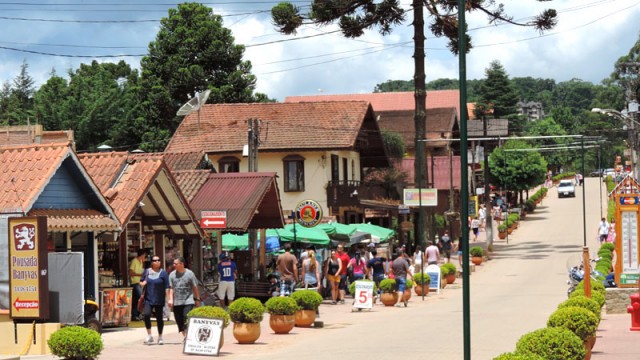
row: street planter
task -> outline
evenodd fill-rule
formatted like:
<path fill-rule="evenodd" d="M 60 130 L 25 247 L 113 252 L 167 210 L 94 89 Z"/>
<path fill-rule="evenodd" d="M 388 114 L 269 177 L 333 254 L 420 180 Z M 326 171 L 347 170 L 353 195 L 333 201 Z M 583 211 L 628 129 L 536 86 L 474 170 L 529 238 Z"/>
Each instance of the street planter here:
<path fill-rule="evenodd" d="M 253 344 L 260 336 L 260 324 L 262 320 L 265 309 L 261 302 L 258 299 L 244 297 L 236 300 L 229 305 L 229 315 L 234 324 L 233 335 L 239 344 Z"/>
<path fill-rule="evenodd" d="M 316 312 L 323 300 L 321 295 L 315 290 L 299 290 L 290 295 L 296 302 L 300 309 L 295 314 L 295 327 L 310 327 L 314 324 L 316 317 Z"/>
<path fill-rule="evenodd" d="M 382 303 L 386 306 L 392 306 L 397 303 L 399 295 L 397 291 L 396 283 L 395 279 L 385 279 L 380 282 L 380 288 L 381 292 L 380 299 Z"/>
<path fill-rule="evenodd" d="M 265 304 L 266 309 L 270 316 L 269 324 L 271 329 L 277 334 L 287 334 L 295 327 L 295 313 L 299 308 L 295 300 L 290 297 L 271 297 Z"/>
<path fill-rule="evenodd" d="M 315 310 L 298 310 L 295 314 L 294 319 L 294 323 L 296 327 L 312 327 L 310 326 L 314 324 L 316 318 L 316 314 Z"/>

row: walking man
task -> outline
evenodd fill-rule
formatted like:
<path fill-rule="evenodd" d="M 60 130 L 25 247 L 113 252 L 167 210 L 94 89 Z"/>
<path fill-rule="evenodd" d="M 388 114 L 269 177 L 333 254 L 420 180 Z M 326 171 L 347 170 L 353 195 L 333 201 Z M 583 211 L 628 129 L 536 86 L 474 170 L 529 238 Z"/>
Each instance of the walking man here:
<path fill-rule="evenodd" d="M 186 337 L 186 321 L 187 315 L 194 307 L 200 305 L 199 291 L 197 285 L 197 279 L 194 273 L 189 269 L 185 268 L 185 259 L 179 256 L 173 263 L 175 270 L 170 273 L 169 277 L 170 287 L 168 301 L 169 308 L 173 310 L 176 324 L 180 333 Z"/>
<path fill-rule="evenodd" d="M 437 246 L 433 244 L 430 240 L 429 245 L 425 251 L 426 255 L 427 263 L 427 265 L 437 265 L 440 259 L 440 253 Z"/>
<path fill-rule="evenodd" d="M 599 224 L 598 230 L 600 246 L 604 241 L 605 243 L 607 240 L 610 225 L 609 224 L 606 219 L 604 216 Z"/>
<path fill-rule="evenodd" d="M 297 260 L 295 255 L 291 254 L 291 243 L 285 243 L 284 246 L 285 253 L 278 256 L 277 263 L 277 270 L 280 274 L 281 278 L 280 296 L 289 296 L 293 291 L 298 279 L 298 275 Z"/>
<path fill-rule="evenodd" d="M 237 278 L 237 271 L 236 264 L 228 256 L 226 252 L 223 252 L 219 257 L 220 261 L 217 266 L 217 268 L 220 278 L 218 290 L 217 294 L 222 306 L 225 307 L 224 300 L 226 294 L 228 301 L 227 306 L 231 304 L 235 297 L 235 281 Z"/>
<path fill-rule="evenodd" d="M 403 296 L 406 286 L 407 275 L 412 278 L 411 274 L 409 270 L 409 261 L 406 254 L 404 250 L 400 250 L 400 253 L 397 258 L 393 261 L 392 266 L 393 273 L 395 277 L 396 284 L 398 285 L 398 290 L 399 294 L 398 301 L 395 305 L 397 307 L 401 307 L 403 306 L 399 303 L 403 300 L 405 308 L 409 305 L 406 299 L 405 301 Z"/>
<path fill-rule="evenodd" d="M 148 253 L 146 249 L 138 249 L 137 255 L 131 262 L 129 269 L 130 283 L 133 289 L 132 300 L 132 304 L 135 304 L 132 307 L 132 320 L 134 321 L 141 320 L 141 315 L 138 310 L 136 305 L 139 299 L 142 294 L 142 288 L 140 284 L 141 279 L 144 269 L 144 261 Z"/>
<path fill-rule="evenodd" d="M 441 240 L 441 245 L 444 256 L 447 259 L 447 263 L 451 262 L 450 261 L 451 256 L 452 242 L 447 230 L 446 232 L 446 229 L 443 235 L 440 240 Z"/>
<path fill-rule="evenodd" d="M 344 304 L 345 294 L 347 286 L 347 271 L 350 260 L 349 256 L 344 250 L 343 245 L 337 245 L 337 252 L 336 256 L 339 261 L 341 261 L 342 267 L 340 273 L 339 294 L 340 298 L 339 300 L 341 304 Z"/>

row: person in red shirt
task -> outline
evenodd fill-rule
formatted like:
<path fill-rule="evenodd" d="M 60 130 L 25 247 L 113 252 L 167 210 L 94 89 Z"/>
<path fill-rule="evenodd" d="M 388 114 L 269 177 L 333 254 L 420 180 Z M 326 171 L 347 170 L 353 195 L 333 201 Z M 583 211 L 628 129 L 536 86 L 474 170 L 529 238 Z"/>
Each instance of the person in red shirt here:
<path fill-rule="evenodd" d="M 347 268 L 350 261 L 350 257 L 344 250 L 343 245 L 338 245 L 337 249 L 337 253 L 336 255 L 337 259 L 341 261 L 342 267 L 340 273 L 340 279 L 339 288 L 340 292 L 339 296 L 340 298 L 339 300 L 342 305 L 346 301 L 344 301 L 347 284 Z"/>

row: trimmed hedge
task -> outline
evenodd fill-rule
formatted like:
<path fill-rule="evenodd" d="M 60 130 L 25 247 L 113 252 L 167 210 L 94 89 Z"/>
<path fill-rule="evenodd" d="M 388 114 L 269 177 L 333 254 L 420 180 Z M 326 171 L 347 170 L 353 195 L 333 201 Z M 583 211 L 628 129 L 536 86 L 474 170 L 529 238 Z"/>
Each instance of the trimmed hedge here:
<path fill-rule="evenodd" d="M 261 302 L 254 298 L 243 297 L 238 299 L 237 299 L 228 306 L 230 319 L 234 322 L 241 323 L 261 323 L 265 309 Z"/>
<path fill-rule="evenodd" d="M 584 341 L 595 334 L 598 324 L 598 320 L 592 312 L 585 308 L 574 306 L 560 308 L 551 314 L 547 322 L 547 326 L 552 327 L 561 327 L 570 330 Z"/>
<path fill-rule="evenodd" d="M 556 327 L 546 327 L 523 335 L 518 341 L 516 345 L 516 353 L 526 355 L 537 355 L 546 360 L 583 360 L 586 352 L 583 341 L 571 331 L 564 328 Z"/>
<path fill-rule="evenodd" d="M 519 354 L 515 353 L 511 352 L 513 353 L 504 353 L 494 358 L 493 360 L 544 360 L 544 358 L 540 356 L 533 354 Z"/>
<path fill-rule="evenodd" d="M 442 276 L 444 276 L 454 274 L 456 273 L 457 269 L 455 265 L 451 263 L 445 263 L 440 266 L 440 268 Z"/>
<path fill-rule="evenodd" d="M 593 290 L 593 286 L 592 289 L 591 295 L 593 300 L 597 302 L 601 309 L 604 304 L 605 304 L 606 300 L 605 295 L 597 291 Z M 580 289 L 577 288 L 571 293 L 570 298 L 581 296 L 585 297 L 584 292 L 584 287 Z M 597 283 L 596 281 L 592 281 L 592 283 Z"/>
<path fill-rule="evenodd" d="M 203 306 L 197 307 L 192 309 L 187 315 L 186 324 L 188 324 L 190 317 L 199 317 L 215 319 L 222 319 L 224 323 L 224 329 L 228 326 L 230 322 L 230 317 L 228 313 L 223 308 L 214 306 Z"/>
<path fill-rule="evenodd" d="M 392 279 L 388 278 L 383 280 L 380 283 L 380 288 L 381 292 L 386 293 L 391 293 L 397 291 L 397 288 L 395 279 Z"/>
<path fill-rule="evenodd" d="M 103 342 L 99 333 L 95 331 L 79 326 L 66 326 L 54 332 L 47 341 L 47 343 L 52 353 L 56 356 L 64 359 L 83 360 L 91 360 L 97 358 L 103 349 Z"/>
<path fill-rule="evenodd" d="M 601 318 L 601 309 L 599 305 L 595 300 L 588 298 L 584 296 L 575 296 L 565 301 L 558 305 L 558 309 L 566 307 L 570 307 L 575 306 L 579 307 L 584 308 L 591 311 L 597 318 L 599 322 Z"/>
<path fill-rule="evenodd" d="M 270 297 L 265 304 L 266 311 L 272 315 L 293 315 L 300 308 L 297 304 L 296 300 L 290 297 Z"/>
<path fill-rule="evenodd" d="M 425 284 L 430 284 L 431 279 L 429 274 L 420 272 L 421 273 L 415 273 L 413 277 L 416 284 L 421 285 L 424 283 Z"/>
<path fill-rule="evenodd" d="M 298 290 L 300 291 L 295 291 L 291 294 L 291 298 L 293 298 L 301 309 L 306 310 L 316 310 L 321 304 L 323 299 L 321 295 L 315 290 Z"/>

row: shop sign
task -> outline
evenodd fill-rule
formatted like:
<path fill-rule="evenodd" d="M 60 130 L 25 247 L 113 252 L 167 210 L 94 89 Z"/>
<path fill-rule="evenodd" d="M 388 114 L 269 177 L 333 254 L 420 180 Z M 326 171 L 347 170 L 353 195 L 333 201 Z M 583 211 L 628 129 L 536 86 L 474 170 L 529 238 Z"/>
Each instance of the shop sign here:
<path fill-rule="evenodd" d="M 620 204 L 623 205 L 635 205 L 640 204 L 640 197 L 636 196 L 621 196 L 620 199 Z"/>
<path fill-rule="evenodd" d="M 440 267 L 437 265 L 429 265 L 425 270 L 425 271 L 430 277 L 429 289 L 431 290 L 435 290 L 438 295 L 440 292 L 442 278 L 441 280 L 441 274 Z"/>
<path fill-rule="evenodd" d="M 201 211 L 201 217 L 200 224 L 201 228 L 206 229 L 223 229 L 227 227 L 227 211 Z"/>
<path fill-rule="evenodd" d="M 217 319 L 197 317 L 190 317 L 183 349 L 183 353 L 187 354 L 204 355 L 213 355 L 218 356 L 221 345 L 222 333 L 224 321 L 221 319 Z"/>
<path fill-rule="evenodd" d="M 370 281 L 355 281 L 355 289 L 354 302 L 353 307 L 359 309 L 372 309 L 373 303 L 373 294 L 374 282 Z"/>
<path fill-rule="evenodd" d="M 620 284 L 623 285 L 637 285 L 640 277 L 640 274 L 636 273 L 624 273 L 620 275 Z"/>
<path fill-rule="evenodd" d="M 8 219 L 9 241 L 9 274 L 10 296 L 10 315 L 12 319 L 48 319 L 49 315 L 48 288 L 48 280 L 47 241 L 47 217 L 21 217 Z"/>
<path fill-rule="evenodd" d="M 403 196 L 404 201 L 404 205 L 411 206 L 437 206 L 437 189 L 404 189 Z"/>
<path fill-rule="evenodd" d="M 323 211 L 321 205 L 317 202 L 313 200 L 303 200 L 296 205 L 295 212 L 296 221 L 302 226 L 310 228 L 314 227 L 320 223 L 323 217 Z"/>

